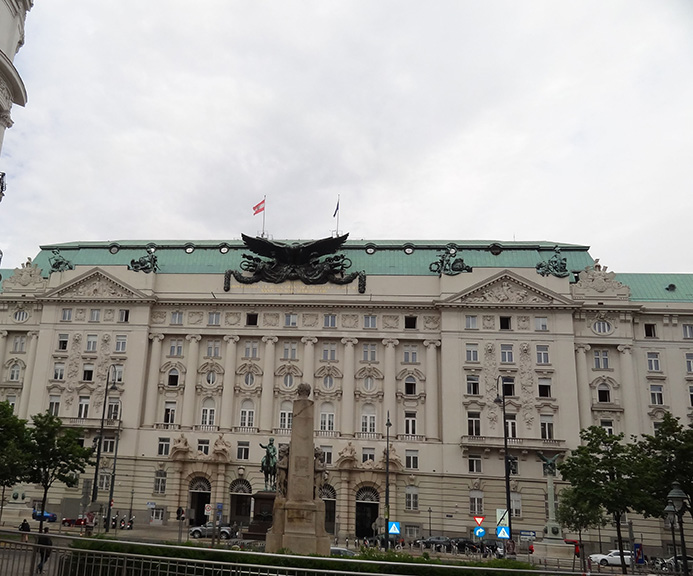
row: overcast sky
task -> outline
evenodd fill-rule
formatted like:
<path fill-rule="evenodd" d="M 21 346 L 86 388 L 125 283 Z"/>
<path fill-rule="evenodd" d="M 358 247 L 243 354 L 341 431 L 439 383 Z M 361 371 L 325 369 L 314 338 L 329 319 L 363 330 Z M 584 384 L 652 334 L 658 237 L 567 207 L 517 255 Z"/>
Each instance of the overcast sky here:
<path fill-rule="evenodd" d="M 0 206 L 2 268 L 15 267 L 48 243 L 94 240 L 233 239 L 262 232 L 262 216 L 253 216 L 252 206 L 267 196 L 266 231 L 276 239 L 325 237 L 336 228 L 335 205 L 341 195 L 339 228 L 353 239 L 541 240 L 591 245 L 591 254 L 616 272 L 693 272 L 690 253 L 693 206 L 693 3 L 688 0 L 537 1 L 391 0 L 305 1 L 163 0 L 37 0 L 26 23 L 26 43 L 14 60 L 28 91 L 27 107 L 13 106 L 14 127 L 6 132 L 0 167 L 7 175 L 7 195 Z"/>

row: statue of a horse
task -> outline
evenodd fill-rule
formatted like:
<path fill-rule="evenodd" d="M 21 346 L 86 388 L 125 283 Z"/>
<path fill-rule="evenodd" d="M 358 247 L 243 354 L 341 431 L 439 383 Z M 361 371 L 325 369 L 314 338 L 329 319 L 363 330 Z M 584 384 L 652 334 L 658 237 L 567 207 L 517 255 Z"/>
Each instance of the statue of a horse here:
<path fill-rule="evenodd" d="M 268 459 L 267 455 L 262 458 L 261 465 L 261 471 L 263 472 L 265 480 L 265 490 L 276 490 L 276 481 L 277 469 L 276 462 L 270 462 L 271 458 Z"/>

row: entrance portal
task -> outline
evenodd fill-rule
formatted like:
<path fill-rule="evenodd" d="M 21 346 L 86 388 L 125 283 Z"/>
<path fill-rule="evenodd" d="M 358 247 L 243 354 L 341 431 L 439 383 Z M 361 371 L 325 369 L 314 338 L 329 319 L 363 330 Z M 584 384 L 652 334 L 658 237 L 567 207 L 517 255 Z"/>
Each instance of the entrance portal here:
<path fill-rule="evenodd" d="M 378 516 L 379 506 L 379 495 L 376 489 L 371 487 L 364 487 L 359 489 L 356 496 L 355 533 L 356 538 L 373 537 L 375 533 L 373 526 Z"/>
<path fill-rule="evenodd" d="M 211 504 L 211 484 L 206 478 L 200 477 L 196 477 L 191 481 L 189 486 L 190 500 L 190 505 L 191 513 L 189 519 L 189 525 L 194 526 L 202 525 L 207 522 L 208 518 L 205 514 L 205 505 Z"/>

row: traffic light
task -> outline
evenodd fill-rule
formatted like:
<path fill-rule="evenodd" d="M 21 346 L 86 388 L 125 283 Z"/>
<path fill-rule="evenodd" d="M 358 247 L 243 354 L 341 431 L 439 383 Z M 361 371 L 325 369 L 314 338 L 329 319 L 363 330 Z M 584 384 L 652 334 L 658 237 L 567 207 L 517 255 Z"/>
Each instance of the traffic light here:
<path fill-rule="evenodd" d="M 518 461 L 517 457 L 508 454 L 507 459 L 507 463 L 508 469 L 510 474 L 515 475 L 519 474 L 518 473 Z"/>
<path fill-rule="evenodd" d="M 180 521 L 186 520 L 185 519 L 185 512 L 183 508 L 182 507 L 178 507 L 176 513 L 176 519 Z"/>

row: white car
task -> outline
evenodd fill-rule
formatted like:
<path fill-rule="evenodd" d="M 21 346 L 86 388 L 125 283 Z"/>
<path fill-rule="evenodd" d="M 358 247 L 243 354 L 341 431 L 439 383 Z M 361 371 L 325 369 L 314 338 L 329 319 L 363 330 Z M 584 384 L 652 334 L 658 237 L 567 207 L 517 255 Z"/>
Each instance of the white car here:
<path fill-rule="evenodd" d="M 590 562 L 605 566 L 609 565 L 612 566 L 621 566 L 621 558 L 619 550 L 612 550 L 605 554 L 593 554 L 589 556 Z M 624 549 L 623 554 L 626 565 L 631 564 L 631 558 L 632 552 Z"/>

